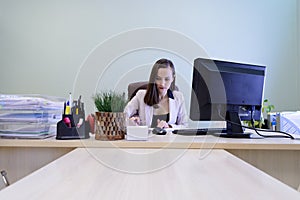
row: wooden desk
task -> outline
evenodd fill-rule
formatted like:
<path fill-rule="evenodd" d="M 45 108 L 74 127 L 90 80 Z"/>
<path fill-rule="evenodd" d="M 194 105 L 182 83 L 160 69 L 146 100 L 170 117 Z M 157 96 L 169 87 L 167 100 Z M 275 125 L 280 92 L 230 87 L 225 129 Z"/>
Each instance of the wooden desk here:
<path fill-rule="evenodd" d="M 0 193 L 0 199 L 82 199 L 170 199 L 174 200 L 179 199 L 278 199 L 287 199 L 291 200 L 300 198 L 300 194 L 295 190 L 250 165 L 229 153 L 223 150 L 219 150 L 189 149 L 182 154 L 182 149 L 158 149 L 164 156 L 161 157 L 156 155 L 157 149 L 127 149 L 105 148 L 78 148 L 12 185 L 4 189 Z M 165 158 L 169 155 L 182 155 L 172 163 L 165 165 Z M 107 155 L 114 161 L 114 165 L 103 165 L 102 155 Z M 118 156 L 120 151 L 125 151 L 124 155 Z M 202 158 L 200 151 L 206 156 Z"/>
<path fill-rule="evenodd" d="M 85 140 L 56 140 L 52 138 L 44 140 L 28 140 L 0 139 L 0 169 L 5 169 L 8 173 L 8 177 L 11 183 L 13 183 L 43 166 L 78 147 L 87 148 L 95 147 L 100 148 L 144 148 L 159 149 L 163 148 L 170 149 L 224 149 L 283 182 L 296 189 L 300 186 L 300 141 L 287 139 L 235 139 L 221 138 L 210 136 L 199 136 L 195 137 L 185 136 L 179 136 L 170 134 L 165 136 L 150 136 L 149 141 L 98 141 L 93 138 Z"/>

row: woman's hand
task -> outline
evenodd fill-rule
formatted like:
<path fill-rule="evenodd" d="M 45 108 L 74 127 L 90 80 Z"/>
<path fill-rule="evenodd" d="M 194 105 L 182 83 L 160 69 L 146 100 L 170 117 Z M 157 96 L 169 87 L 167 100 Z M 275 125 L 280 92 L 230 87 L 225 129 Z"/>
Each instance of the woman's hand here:
<path fill-rule="evenodd" d="M 166 121 L 157 119 L 157 127 L 162 128 L 169 128 L 169 125 Z"/>
<path fill-rule="evenodd" d="M 139 126 L 141 123 L 141 121 L 139 117 L 137 116 L 136 116 L 129 118 L 129 120 L 128 125 L 133 126 Z"/>

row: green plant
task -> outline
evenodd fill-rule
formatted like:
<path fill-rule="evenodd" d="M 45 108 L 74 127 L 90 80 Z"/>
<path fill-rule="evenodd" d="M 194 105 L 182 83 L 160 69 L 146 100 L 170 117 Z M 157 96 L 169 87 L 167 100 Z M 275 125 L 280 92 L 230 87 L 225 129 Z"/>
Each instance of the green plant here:
<path fill-rule="evenodd" d="M 268 99 L 264 99 L 262 106 L 261 112 L 261 117 L 259 121 L 255 121 L 254 124 L 255 128 L 256 127 L 262 128 L 263 125 L 265 125 L 265 121 L 264 114 L 265 116 L 272 111 L 275 107 L 273 104 L 270 104 Z M 246 125 L 251 127 L 252 126 L 251 121 L 245 121 Z"/>
<path fill-rule="evenodd" d="M 274 105 L 270 104 L 269 103 L 268 99 L 265 99 L 263 103 L 262 109 L 262 113 L 266 113 L 267 114 L 271 112 L 275 107 Z"/>
<path fill-rule="evenodd" d="M 124 109 L 127 103 L 127 100 L 125 96 L 125 93 L 121 94 L 118 93 L 113 91 L 107 91 L 109 92 L 104 92 L 96 93 L 93 97 L 94 102 L 96 107 L 99 112 L 123 112 Z"/>

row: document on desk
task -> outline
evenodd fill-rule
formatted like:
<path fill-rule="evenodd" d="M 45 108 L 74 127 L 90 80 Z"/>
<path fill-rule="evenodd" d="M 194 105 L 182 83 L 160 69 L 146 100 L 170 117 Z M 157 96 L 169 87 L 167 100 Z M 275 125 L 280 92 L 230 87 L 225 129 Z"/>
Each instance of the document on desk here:
<path fill-rule="evenodd" d="M 17 111 L 19 112 L 11 111 L 7 111 L 9 112 L 1 113 L 0 111 L 0 122 L 18 122 L 33 123 L 50 122 L 54 119 L 61 118 L 61 111 L 54 112 L 44 111 L 40 112 L 42 111 L 36 112 L 37 111 L 27 112 L 23 112 Z"/>
<path fill-rule="evenodd" d="M 50 137 L 55 134 L 50 129 L 51 126 L 56 125 L 58 121 L 62 119 L 62 111 L 63 113 L 65 98 L 47 96 L 43 95 L 10 95 L 0 94 L 0 137 L 4 138 L 41 138 Z"/>
<path fill-rule="evenodd" d="M 27 134 L 13 133 L 9 134 L 5 133 L 0 133 L 0 138 L 11 139 L 44 139 L 48 138 L 53 137 L 57 134 L 55 133 L 43 133 L 33 134 L 27 133 L 29 134 L 25 133 Z"/>
<path fill-rule="evenodd" d="M 0 94 L 0 109 L 10 110 L 52 110 L 63 109 L 63 102 L 65 102 L 65 99 L 60 97 L 55 97 L 43 95 L 38 95 L 34 94 L 28 95 L 14 95 Z"/>
<path fill-rule="evenodd" d="M 28 139 L 42 139 L 52 137 L 56 135 L 56 124 L 50 124 L 44 125 L 46 124 L 34 125 L 29 125 L 17 126 L 14 128 L 11 126 L 10 126 L 8 131 L 8 129 L 4 129 L 3 131 L 3 124 L 0 124 L 0 138 L 5 138 Z"/>
<path fill-rule="evenodd" d="M 300 111 L 295 111 L 297 112 L 281 112 L 279 115 L 279 122 L 277 118 L 279 129 L 281 131 L 286 132 L 291 134 L 295 134 L 300 136 Z"/>

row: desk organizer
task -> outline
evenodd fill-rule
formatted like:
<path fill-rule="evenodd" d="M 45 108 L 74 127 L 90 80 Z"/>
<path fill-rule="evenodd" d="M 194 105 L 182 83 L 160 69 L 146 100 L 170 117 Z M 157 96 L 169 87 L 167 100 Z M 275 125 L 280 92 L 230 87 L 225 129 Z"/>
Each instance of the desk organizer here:
<path fill-rule="evenodd" d="M 66 140 L 69 139 L 84 139 L 89 138 L 89 124 L 84 119 L 84 115 L 67 115 L 63 114 L 62 119 L 57 124 L 57 132 L 56 139 Z M 68 127 L 66 123 L 64 121 L 65 118 L 71 119 L 70 120 L 71 127 Z M 77 125 L 79 122 L 81 118 L 83 121 L 82 123 L 78 128 Z"/>

